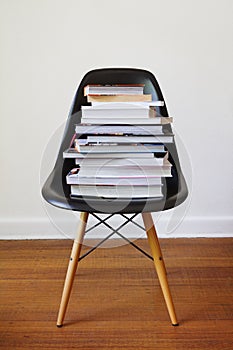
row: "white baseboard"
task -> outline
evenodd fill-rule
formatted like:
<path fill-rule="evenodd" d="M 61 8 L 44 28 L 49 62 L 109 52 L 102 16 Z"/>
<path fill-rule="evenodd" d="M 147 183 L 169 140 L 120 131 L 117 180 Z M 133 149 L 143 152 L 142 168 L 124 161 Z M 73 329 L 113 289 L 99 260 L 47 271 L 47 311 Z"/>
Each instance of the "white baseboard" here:
<path fill-rule="evenodd" d="M 14 240 L 27 239 L 73 239 L 75 233 L 78 219 L 74 217 L 72 220 L 57 219 L 55 224 L 45 217 L 46 218 L 32 218 L 10 219 L 0 219 L 0 239 Z M 177 225 L 178 221 L 171 222 L 171 218 L 162 216 L 158 218 L 154 217 L 154 221 L 156 226 L 159 237 L 164 238 L 170 238 L 187 237 L 191 238 L 200 237 L 233 237 L 233 217 L 186 217 Z M 145 232 L 130 224 L 122 230 L 123 234 L 130 238 L 141 238 L 145 237 Z M 87 238 L 103 238 L 111 232 L 106 228 L 100 226 L 93 231 L 87 234 Z M 117 226 L 121 225 L 116 220 Z M 113 238 L 118 237 L 114 235 Z"/>

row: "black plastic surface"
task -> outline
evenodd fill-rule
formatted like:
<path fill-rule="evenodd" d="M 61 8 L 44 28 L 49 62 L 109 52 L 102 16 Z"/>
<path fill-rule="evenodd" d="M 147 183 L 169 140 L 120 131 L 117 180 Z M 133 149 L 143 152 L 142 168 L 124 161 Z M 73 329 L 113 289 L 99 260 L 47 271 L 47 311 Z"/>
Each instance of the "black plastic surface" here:
<path fill-rule="evenodd" d="M 175 143 L 165 145 L 169 152 L 169 159 L 172 164 L 172 172 L 173 176 L 170 178 L 166 178 L 166 186 L 164 186 L 165 194 L 164 198 L 132 199 L 119 199 L 115 200 L 97 197 L 79 198 L 70 198 L 70 186 L 66 184 L 66 176 L 70 169 L 74 167 L 74 159 L 63 159 L 63 152 L 69 147 L 70 141 L 74 133 L 75 125 L 80 123 L 81 115 L 81 105 L 90 105 L 87 101 L 83 94 L 83 87 L 89 84 L 131 84 L 140 83 L 145 84 L 144 92 L 152 95 L 153 100 L 164 100 L 162 93 L 155 77 L 148 71 L 139 69 L 123 68 L 105 68 L 91 71 L 85 75 L 81 82 L 74 99 L 69 115 L 56 162 L 53 170 L 49 176 L 42 189 L 42 194 L 45 200 L 56 207 L 77 211 L 111 213 L 124 213 L 153 212 L 171 209 L 180 204 L 187 198 L 188 192 L 186 183 L 180 167 L 179 160 Z M 164 107 L 159 107 L 159 113 L 168 118 L 166 103 Z"/>

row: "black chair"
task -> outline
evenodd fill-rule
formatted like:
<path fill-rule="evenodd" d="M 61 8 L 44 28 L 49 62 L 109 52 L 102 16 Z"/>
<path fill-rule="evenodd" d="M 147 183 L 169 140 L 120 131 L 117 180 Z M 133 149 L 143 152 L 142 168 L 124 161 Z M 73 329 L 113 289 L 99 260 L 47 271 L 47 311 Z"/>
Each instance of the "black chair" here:
<path fill-rule="evenodd" d="M 110 201 L 100 197 L 76 198 L 75 199 L 70 196 L 70 186 L 66 184 L 66 175 L 74 165 L 74 159 L 63 159 L 63 152 L 69 147 L 74 131 L 75 125 L 81 122 L 81 105 L 89 105 L 86 98 L 83 94 L 84 87 L 89 84 L 145 84 L 144 92 L 152 95 L 153 100 L 160 100 L 164 101 L 160 88 L 153 74 L 145 70 L 122 68 L 106 68 L 102 69 L 93 70 L 87 73 L 82 80 L 75 96 L 69 115 L 56 162 L 54 168 L 49 176 L 42 189 L 42 194 L 45 200 L 56 207 L 81 212 L 80 217 L 80 222 L 77 236 L 74 242 L 67 273 L 57 322 L 58 327 L 62 326 L 71 291 L 75 273 L 77 268 L 89 213 L 96 216 L 96 213 L 115 214 L 121 214 L 126 218 L 126 222 L 132 222 L 132 219 L 127 219 L 126 214 L 133 213 L 136 215 L 141 213 L 150 245 L 155 266 L 163 293 L 170 317 L 173 325 L 178 325 L 173 303 L 167 280 L 166 272 L 158 239 L 151 214 L 151 212 L 155 212 L 167 210 L 176 207 L 186 199 L 188 192 L 185 180 L 180 165 L 175 143 L 165 145 L 169 153 L 169 160 L 172 164 L 172 177 L 165 178 L 164 190 L 164 194 L 163 198 L 136 198 L 130 199 L 126 198 Z M 156 107 L 161 115 L 165 117 L 169 117 L 166 104 L 161 107 Z M 99 220 L 106 224 L 105 220 Z M 170 124 L 169 131 L 172 131 Z"/>

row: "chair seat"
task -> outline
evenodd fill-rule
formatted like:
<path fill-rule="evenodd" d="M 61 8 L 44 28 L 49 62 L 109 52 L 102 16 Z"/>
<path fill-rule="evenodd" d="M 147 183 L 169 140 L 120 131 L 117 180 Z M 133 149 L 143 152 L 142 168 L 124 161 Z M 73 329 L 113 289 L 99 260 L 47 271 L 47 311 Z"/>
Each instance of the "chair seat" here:
<path fill-rule="evenodd" d="M 70 198 L 69 192 L 69 188 L 65 181 L 62 182 L 57 179 L 61 179 L 62 169 L 56 168 L 50 175 L 42 190 L 43 197 L 46 198 L 46 201 L 55 206 L 60 208 L 77 211 L 83 211 L 91 213 L 93 212 L 110 213 L 126 213 L 149 212 L 155 212 L 170 209 L 182 203 L 187 197 L 187 187 L 182 173 L 179 177 L 179 190 L 174 192 L 173 183 L 174 182 L 167 178 L 167 196 L 160 198 L 127 198 L 109 199 L 98 197 Z M 67 192 L 66 196 L 63 194 Z"/>

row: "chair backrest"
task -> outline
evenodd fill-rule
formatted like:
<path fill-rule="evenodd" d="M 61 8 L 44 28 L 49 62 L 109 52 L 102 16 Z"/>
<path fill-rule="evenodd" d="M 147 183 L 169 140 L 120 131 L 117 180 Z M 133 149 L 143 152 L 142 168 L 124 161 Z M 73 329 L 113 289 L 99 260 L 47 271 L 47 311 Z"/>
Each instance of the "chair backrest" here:
<path fill-rule="evenodd" d="M 110 212 L 108 206 L 99 198 L 93 199 L 93 206 L 90 206 L 90 201 L 86 206 L 83 199 L 71 200 L 69 187 L 66 183 L 66 176 L 69 171 L 74 165 L 73 159 L 63 159 L 63 152 L 68 148 L 74 132 L 75 124 L 80 123 L 81 117 L 81 105 L 90 105 L 83 93 L 85 86 L 89 84 L 101 84 L 105 85 L 122 84 L 145 84 L 144 93 L 152 94 L 152 100 L 161 100 L 165 102 L 160 88 L 158 83 L 153 74 L 146 70 L 127 68 L 105 68 L 90 71 L 84 76 L 78 88 L 72 104 L 66 125 L 55 166 L 44 186 L 42 190 L 42 194 L 47 201 L 56 206 L 72 210 L 87 211 L 94 211 L 98 212 L 98 203 L 103 202 L 100 206 L 100 211 L 104 212 L 106 207 L 106 212 Z M 169 153 L 169 159 L 173 166 L 172 171 L 173 177 L 166 179 L 167 190 L 165 198 L 161 200 L 156 199 L 152 200 L 133 200 L 124 208 L 124 212 L 151 211 L 166 210 L 178 205 L 184 201 L 188 194 L 187 187 L 181 169 L 175 143 L 167 145 Z M 168 118 L 168 112 L 165 103 L 163 107 L 159 107 L 158 112 Z M 116 202 L 113 206 L 113 212 L 122 211 L 117 209 L 122 207 L 120 199 L 118 207 Z"/>
<path fill-rule="evenodd" d="M 77 113 L 80 109 L 82 105 L 88 105 L 86 97 L 84 97 L 83 93 L 83 89 L 86 85 L 91 84 L 101 84 L 105 85 L 120 84 L 136 84 L 138 83 L 145 84 L 144 93 L 148 94 L 152 94 L 152 100 L 163 100 L 163 96 L 158 83 L 153 74 L 145 70 L 128 68 L 106 68 L 104 69 L 99 69 L 88 72 L 83 78 L 80 84 L 75 97 L 74 102 L 71 109 L 71 114 Z M 166 106 L 161 108 L 161 114 L 167 117 L 167 111 Z"/>
<path fill-rule="evenodd" d="M 60 148 L 59 159 L 65 149 L 69 146 L 69 142 L 72 137 L 72 133 L 74 132 L 73 121 L 75 124 L 80 122 L 81 116 L 81 106 L 84 105 L 92 105 L 86 101 L 88 100 L 84 95 L 84 87 L 89 84 L 101 84 L 105 85 L 124 84 L 136 84 L 138 83 L 145 84 L 144 93 L 148 94 L 152 94 L 152 100 L 164 100 L 161 90 L 158 83 L 153 74 L 145 70 L 128 68 L 104 68 L 90 71 L 84 76 L 78 88 L 72 103 L 69 114 L 66 128 L 64 133 L 62 142 Z M 158 112 L 164 116 L 164 117 L 168 117 L 168 113 L 165 102 L 163 107 L 158 107 Z M 71 120 L 69 123 L 69 118 Z M 68 134 L 69 132 L 70 140 Z"/>

